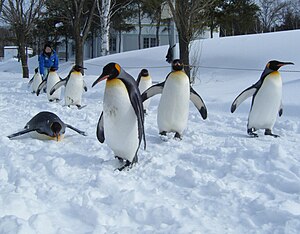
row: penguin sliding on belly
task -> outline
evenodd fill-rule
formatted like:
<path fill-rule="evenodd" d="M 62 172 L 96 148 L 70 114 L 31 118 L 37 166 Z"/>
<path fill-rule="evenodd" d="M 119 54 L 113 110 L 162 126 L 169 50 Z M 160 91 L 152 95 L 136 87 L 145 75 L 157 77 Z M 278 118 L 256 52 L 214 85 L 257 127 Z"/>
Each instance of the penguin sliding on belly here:
<path fill-rule="evenodd" d="M 76 105 L 79 110 L 83 107 L 81 104 L 82 95 L 85 90 L 85 92 L 87 91 L 87 87 L 84 81 L 82 73 L 83 67 L 78 65 L 74 65 L 67 77 L 63 79 L 54 85 L 50 92 L 51 95 L 58 89 L 62 86 L 65 85 L 65 105 L 70 107 L 72 105 Z"/>
<path fill-rule="evenodd" d="M 259 129 L 265 129 L 265 135 L 270 135 L 274 137 L 278 137 L 279 136 L 272 133 L 272 129 L 275 123 L 276 119 L 277 113 L 281 116 L 283 111 L 282 108 L 282 79 L 280 74 L 278 71 L 279 68 L 286 65 L 294 65 L 290 62 L 281 62 L 274 60 L 268 62 L 259 80 L 255 84 L 250 87 L 246 89 L 240 94 L 236 98 L 233 102 L 231 108 L 231 113 L 233 113 L 240 104 L 249 97 L 253 95 L 252 102 L 250 112 L 248 117 L 247 132 L 250 136 L 255 137 L 259 136 L 254 132 Z"/>
<path fill-rule="evenodd" d="M 147 69 L 142 69 L 139 74 L 137 80 L 138 88 L 139 86 L 140 93 L 142 93 L 146 90 L 152 86 L 152 79 Z M 150 99 L 149 99 L 144 102 L 143 103 L 144 109 L 144 113 L 146 113 L 149 105 L 150 103 Z"/>
<path fill-rule="evenodd" d="M 142 140 L 144 140 L 144 147 L 146 147 L 144 127 L 144 115 L 143 106 L 139 89 L 135 80 L 116 63 L 108 63 L 103 69 L 103 71 L 99 78 L 93 83 L 92 87 L 103 80 L 107 80 L 105 88 L 103 104 L 103 111 L 100 116 L 97 127 L 97 138 L 102 144 L 105 140 L 107 144 L 112 150 L 117 158 L 121 161 L 125 160 L 125 164 L 120 168 L 118 168 L 120 171 L 127 167 L 130 167 L 139 160 L 138 159 L 137 153 Z"/>
<path fill-rule="evenodd" d="M 29 133 L 35 133 L 31 135 L 31 136 L 38 139 L 45 140 L 54 140 L 59 141 L 63 138 L 65 131 L 67 127 L 73 130 L 82 135 L 86 136 L 86 133 L 70 125 L 65 123 L 55 114 L 51 112 L 43 111 L 44 112 L 40 112 L 36 115 L 25 125 L 24 130 L 18 132 L 10 135 L 9 134 L 8 138 L 11 139 L 24 134 Z"/>
<path fill-rule="evenodd" d="M 183 63 L 178 58 L 172 62 L 172 71 L 167 76 L 164 82 L 157 84 L 152 86 L 143 93 L 142 96 L 143 101 L 157 94 L 162 94 L 160 100 L 158 108 L 157 118 L 157 122 L 159 130 L 159 134 L 164 138 L 168 132 L 175 132 L 175 138 L 181 139 L 182 134 L 185 129 L 187 125 L 189 110 L 189 101 L 190 99 L 199 111 L 203 119 L 207 119 L 207 109 L 202 99 L 190 85 L 189 78 L 186 74 L 183 69 Z"/>

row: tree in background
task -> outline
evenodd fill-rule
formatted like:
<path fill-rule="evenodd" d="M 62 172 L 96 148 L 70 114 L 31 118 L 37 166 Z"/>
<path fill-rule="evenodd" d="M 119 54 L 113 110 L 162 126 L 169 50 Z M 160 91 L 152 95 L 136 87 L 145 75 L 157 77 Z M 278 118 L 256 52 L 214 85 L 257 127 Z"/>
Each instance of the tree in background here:
<path fill-rule="evenodd" d="M 47 0 L 47 7 L 48 11 L 52 12 L 50 16 L 55 18 L 54 21 L 61 24 L 61 30 L 63 30 L 65 34 L 66 40 L 66 46 L 70 30 L 72 33 L 72 37 L 75 43 L 75 63 L 78 65 L 83 66 L 83 62 L 84 56 L 83 52 L 84 44 L 88 36 L 92 22 L 96 7 L 97 0 L 74 0 L 70 1 L 52 0 Z M 56 24 L 52 26 L 54 32 L 55 28 Z"/>
<path fill-rule="evenodd" d="M 33 0 L 29 1 L 21 0 L 5 0 L 2 6 L 2 11 L 0 17 L 6 23 L 10 26 L 16 37 L 16 42 L 18 46 L 18 51 L 22 66 L 23 78 L 29 78 L 28 60 L 27 51 L 27 46 L 28 40 L 35 25 L 37 19 L 41 13 L 42 8 L 44 5 L 44 0 Z"/>
<path fill-rule="evenodd" d="M 205 13 L 211 6 L 217 0 L 174 0 L 176 1 L 171 0 L 167 0 L 171 10 L 176 26 L 178 33 L 180 59 L 182 60 L 185 65 L 185 71 L 190 78 L 189 55 L 189 45 L 197 33 L 202 30 L 205 26 Z M 190 81 L 193 82 L 193 80 Z"/>
<path fill-rule="evenodd" d="M 287 2 L 287 5 L 285 9 L 284 10 L 283 19 L 283 23 L 275 30 L 281 30 L 279 31 L 286 30 L 292 30 L 299 29 L 300 27 L 300 0 L 295 0 Z"/>
<path fill-rule="evenodd" d="M 259 18 L 261 24 L 262 30 L 262 32 L 270 32 L 280 25 L 281 25 L 283 21 L 284 11 L 287 6 L 288 6 L 288 2 L 286 1 L 272 0 L 258 0 L 258 6 L 260 7 Z"/>
<path fill-rule="evenodd" d="M 230 0 L 228 1 L 222 1 L 220 5 L 221 11 L 219 12 L 217 21 L 220 26 L 221 33 L 220 31 L 221 36 L 230 36 L 247 34 L 256 32 L 257 24 L 257 15 L 259 11 L 259 7 L 255 4 L 253 0 Z"/>
<path fill-rule="evenodd" d="M 142 0 L 142 4 L 143 11 L 148 17 L 152 19 L 152 23 L 155 23 L 156 31 L 156 46 L 158 46 L 160 45 L 159 36 L 159 32 L 162 20 L 162 9 L 161 7 L 165 0 Z"/>
<path fill-rule="evenodd" d="M 109 36 L 111 24 L 113 16 L 127 7 L 133 1 L 129 0 L 96 0 L 97 2 L 98 13 L 99 15 L 100 28 L 101 46 L 101 56 L 107 55 L 109 52 L 109 47 L 110 49 L 109 43 L 110 39 Z M 120 17 L 125 19 L 124 15 L 119 15 Z"/>
<path fill-rule="evenodd" d="M 114 30 L 118 32 L 119 38 L 119 44 L 118 46 L 119 50 L 118 52 L 122 51 L 121 50 L 122 34 L 122 32 L 129 32 L 133 30 L 135 30 L 135 28 L 133 24 L 129 23 L 129 20 L 132 16 L 133 12 L 131 8 L 130 4 L 128 4 L 127 7 L 123 7 L 119 9 L 116 13 L 112 15 L 111 22 L 111 26 Z"/>

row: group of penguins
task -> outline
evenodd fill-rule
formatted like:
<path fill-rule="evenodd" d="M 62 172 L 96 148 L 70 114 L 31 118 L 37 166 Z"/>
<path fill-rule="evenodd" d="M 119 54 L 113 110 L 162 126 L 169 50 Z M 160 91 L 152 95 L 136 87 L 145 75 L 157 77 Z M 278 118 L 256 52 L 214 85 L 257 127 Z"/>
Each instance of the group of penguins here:
<path fill-rule="evenodd" d="M 137 154 L 142 141 L 144 141 L 144 148 L 146 148 L 145 132 L 144 127 L 145 115 L 149 99 L 157 94 L 161 94 L 157 112 L 157 123 L 160 136 L 164 141 L 172 132 L 175 139 L 181 139 L 183 133 L 187 126 L 189 110 L 189 101 L 191 101 L 198 110 L 203 119 L 207 119 L 207 109 L 201 96 L 191 87 L 190 80 L 184 71 L 184 65 L 181 60 L 175 59 L 172 63 L 172 70 L 163 82 L 152 85 L 152 80 L 147 69 L 142 69 L 136 80 L 117 63 L 109 63 L 103 67 L 102 73 L 91 86 L 93 87 L 100 82 L 106 80 L 103 102 L 103 110 L 98 121 L 96 135 L 101 144 L 105 141 L 121 164 L 120 171 L 131 166 L 139 161 Z M 258 137 L 257 130 L 264 129 L 267 136 L 279 137 L 271 132 L 278 115 L 282 116 L 282 80 L 278 69 L 285 65 L 292 65 L 292 62 L 282 62 L 274 60 L 268 62 L 258 81 L 254 84 L 240 93 L 233 102 L 231 106 L 232 114 L 243 101 L 252 96 L 252 102 L 248 118 L 247 133 L 253 137 Z M 46 90 L 49 101 L 55 101 L 60 99 L 60 87 L 65 84 L 65 106 L 75 105 L 81 109 L 81 94 L 87 90 L 82 74 L 83 67 L 75 65 L 65 79 L 60 79 L 56 72 L 50 69 L 47 79 L 38 81 L 34 79 L 30 81 L 33 85 L 33 91 L 38 95 L 43 88 L 47 86 Z M 83 131 L 63 122 L 58 116 L 51 112 L 42 111 L 35 116 L 26 124 L 23 130 L 9 136 L 10 139 L 26 133 L 31 132 L 58 140 L 62 137 L 67 127 L 83 135 L 87 135 Z"/>

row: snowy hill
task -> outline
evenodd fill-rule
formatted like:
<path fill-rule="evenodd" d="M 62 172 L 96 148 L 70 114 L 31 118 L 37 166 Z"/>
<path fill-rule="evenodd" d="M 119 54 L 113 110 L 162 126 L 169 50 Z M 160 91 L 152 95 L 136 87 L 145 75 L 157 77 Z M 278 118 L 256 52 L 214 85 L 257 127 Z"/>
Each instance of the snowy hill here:
<path fill-rule="evenodd" d="M 161 47 L 112 55 L 85 61 L 88 92 L 83 94 L 83 103 L 88 106 L 80 110 L 64 107 L 64 102 L 49 103 L 45 94 L 38 97 L 30 93 L 27 84 L 28 80 L 21 79 L 21 66 L 15 61 L 0 63 L 0 125 L 2 132 L 0 139 L 0 233 L 61 233 L 203 233 L 276 233 L 297 234 L 300 229 L 300 120 L 299 90 L 300 86 L 300 61 L 299 52 L 300 31 L 284 32 L 204 40 L 192 43 L 192 61 L 197 79 L 193 87 L 199 92 L 208 108 L 208 119 L 204 121 L 191 103 L 188 127 L 184 133 L 182 142 L 171 138 L 165 143 L 159 138 L 156 118 L 159 96 L 153 97 L 145 123 L 147 150 L 139 150 L 139 163 L 129 171 L 114 171 L 119 164 L 106 144 L 100 144 L 96 137 L 96 127 L 102 108 L 104 81 L 91 89 L 91 85 L 100 74 L 105 63 L 116 61 L 135 77 L 142 68 L 148 68 L 154 81 L 163 81 L 170 69 L 164 58 L 168 47 Z M 245 132 L 250 104 L 250 99 L 243 103 L 234 114 L 230 114 L 230 105 L 238 94 L 258 80 L 267 62 L 273 59 L 295 62 L 295 66 L 287 66 L 282 69 L 284 114 L 277 121 L 273 130 L 280 138 L 265 136 L 259 131 L 259 138 L 249 138 Z M 42 141 L 25 136 L 11 141 L 6 136 L 19 130 L 36 114 L 44 110 L 53 111 L 65 122 L 87 132 L 88 136 L 84 137 L 68 129 L 62 142 Z M 71 63 L 60 64 L 59 74 L 63 77 L 70 71 Z M 29 63 L 31 74 L 37 65 L 37 57 L 30 59 Z"/>

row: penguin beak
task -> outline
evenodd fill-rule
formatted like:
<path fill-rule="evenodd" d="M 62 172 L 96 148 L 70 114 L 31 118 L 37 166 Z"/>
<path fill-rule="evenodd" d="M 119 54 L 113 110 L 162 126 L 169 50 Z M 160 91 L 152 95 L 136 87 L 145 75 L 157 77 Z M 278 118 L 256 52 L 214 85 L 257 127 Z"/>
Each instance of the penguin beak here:
<path fill-rule="evenodd" d="M 93 87 L 98 83 L 109 78 L 111 76 L 109 75 L 105 75 L 101 74 L 100 77 L 99 76 L 93 84 L 92 83 L 92 87 Z"/>
<path fill-rule="evenodd" d="M 282 62 L 277 66 L 281 67 L 287 65 L 294 65 L 294 63 L 292 62 Z"/>
<path fill-rule="evenodd" d="M 61 138 L 60 133 L 54 133 L 54 136 L 57 142 L 60 141 Z"/>

